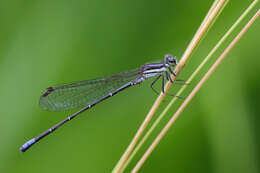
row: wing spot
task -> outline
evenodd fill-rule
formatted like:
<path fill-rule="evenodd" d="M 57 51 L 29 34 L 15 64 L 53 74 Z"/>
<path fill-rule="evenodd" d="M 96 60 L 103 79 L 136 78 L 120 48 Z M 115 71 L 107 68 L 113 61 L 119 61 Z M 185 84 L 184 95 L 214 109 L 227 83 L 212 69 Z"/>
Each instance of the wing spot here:
<path fill-rule="evenodd" d="M 53 87 L 48 87 L 44 93 L 41 95 L 44 97 L 48 96 L 52 91 L 54 91 Z"/>

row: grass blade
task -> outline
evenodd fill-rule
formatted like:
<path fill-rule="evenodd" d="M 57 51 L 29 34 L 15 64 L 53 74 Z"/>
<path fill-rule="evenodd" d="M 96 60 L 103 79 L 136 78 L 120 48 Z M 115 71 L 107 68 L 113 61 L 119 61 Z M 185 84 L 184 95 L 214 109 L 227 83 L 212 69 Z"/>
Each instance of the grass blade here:
<path fill-rule="evenodd" d="M 205 34 L 216 17 L 219 13 L 225 2 L 225 0 L 219 0 L 216 6 L 212 11 L 211 14 L 206 16 L 207 19 L 205 23 L 202 22 L 203 25 L 200 27 L 189 45 L 177 66 L 174 73 L 178 74 L 181 70 L 185 63 L 186 63 L 197 46 L 202 38 Z M 122 156 L 118 163 L 115 167 L 113 171 L 115 173 L 120 173 L 122 169 L 130 155 L 136 144 L 140 138 L 144 130 L 147 126 L 155 112 L 159 106 L 166 94 L 162 93 L 161 93 L 156 100 L 146 117 L 142 124 L 139 128 L 136 134 L 126 150 Z M 167 92 L 172 84 L 168 81 L 165 88 L 165 92 Z M 170 77 L 174 80 L 176 78 L 173 76 Z"/>
<path fill-rule="evenodd" d="M 192 74 L 187 81 L 187 83 L 191 83 L 191 82 L 194 78 L 200 71 L 202 68 L 208 61 L 216 51 L 222 44 L 226 39 L 238 25 L 250 11 L 251 11 L 258 1 L 259 0 L 254 0 L 250 5 L 237 20 L 224 35 L 218 42 L 206 57 L 203 61 Z M 158 117 L 150 128 L 138 144 L 134 150 L 131 154 L 129 158 L 124 166 L 123 171 L 131 161 L 135 155 L 139 150 L 148 138 L 159 123 L 166 114 L 170 108 L 175 102 L 177 99 L 175 96 L 169 103 L 163 111 Z M 185 89 L 186 89 L 187 85 L 183 85 L 181 89 L 178 91 L 176 95 L 180 96 Z"/>
<path fill-rule="evenodd" d="M 139 161 L 132 171 L 132 173 L 136 173 L 140 168 L 151 153 L 171 126 L 173 124 L 180 114 L 191 100 L 199 90 L 201 87 L 214 71 L 218 66 L 220 63 L 224 58 L 230 51 L 243 35 L 254 22 L 259 16 L 260 14 L 260 10 L 257 11 L 257 12 L 250 20 L 246 25 L 235 38 L 224 51 L 214 64 L 213 64 L 209 70 L 204 76 L 201 80 L 196 86 L 190 94 L 170 120 L 157 137 L 152 144 L 148 149 L 143 156 Z"/>

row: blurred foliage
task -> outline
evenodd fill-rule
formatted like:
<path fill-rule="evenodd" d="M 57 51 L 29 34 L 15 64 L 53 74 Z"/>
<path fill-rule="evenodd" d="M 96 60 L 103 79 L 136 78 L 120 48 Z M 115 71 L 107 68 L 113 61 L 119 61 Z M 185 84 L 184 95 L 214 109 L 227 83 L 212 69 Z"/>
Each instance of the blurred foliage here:
<path fill-rule="evenodd" d="M 141 85 L 129 89 L 89 110 L 37 144 L 25 153 L 20 153 L 19 148 L 22 144 L 58 122 L 77 110 L 62 112 L 47 112 L 40 109 L 38 105 L 39 96 L 45 88 L 52 85 L 105 76 L 137 67 L 147 62 L 162 59 L 164 54 L 170 53 L 180 57 L 209 9 L 212 1 L 196 0 L 179 1 L 167 0 L 160 1 L 152 0 L 112 1 L 80 0 L 47 1 L 33 0 L 22 1 L 16 0 L 0 0 L 0 76 L 1 80 L 0 91 L 0 111 L 1 115 L 0 128 L 1 135 L 0 150 L 0 172 L 6 173 L 29 172 L 110 172 L 113 168 L 124 151 L 156 98 L 156 96 L 149 87 L 149 81 Z M 143 166 L 140 172 L 213 172 L 217 173 L 244 172 L 257 173 L 260 169 L 260 136 L 259 117 L 260 59 L 259 39 L 260 21 L 256 22 L 234 48 L 183 113 Z M 215 44 L 252 1 L 240 0 L 242 1 L 230 1 L 203 41 L 181 73 L 180 78 L 186 79 Z M 206 68 L 189 87 L 190 91 L 212 62 L 223 51 L 224 45 Z M 232 36 L 236 34 L 259 7 L 255 8 Z M 176 108 L 177 104 L 164 121 L 164 124 Z M 170 98 L 166 98 L 160 110 L 166 105 Z M 130 167 L 141 157 L 139 153 Z M 156 131 L 160 131 L 162 124 Z M 175 92 L 173 87 L 170 92 Z M 225 45 L 229 44 L 230 38 Z"/>

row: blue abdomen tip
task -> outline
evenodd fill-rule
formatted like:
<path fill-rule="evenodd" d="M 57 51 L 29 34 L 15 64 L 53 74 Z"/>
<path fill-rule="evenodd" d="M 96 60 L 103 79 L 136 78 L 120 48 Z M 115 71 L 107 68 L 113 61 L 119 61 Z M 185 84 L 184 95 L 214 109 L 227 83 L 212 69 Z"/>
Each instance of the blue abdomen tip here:
<path fill-rule="evenodd" d="M 31 145 L 35 143 L 35 139 L 32 139 L 28 141 L 20 148 L 20 151 L 25 152 Z"/>

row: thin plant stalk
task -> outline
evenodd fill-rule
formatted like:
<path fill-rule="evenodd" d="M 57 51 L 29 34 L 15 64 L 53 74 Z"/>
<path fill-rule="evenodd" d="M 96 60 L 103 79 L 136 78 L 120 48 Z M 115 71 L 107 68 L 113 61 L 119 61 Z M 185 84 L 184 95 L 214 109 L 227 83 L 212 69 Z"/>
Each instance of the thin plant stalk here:
<path fill-rule="evenodd" d="M 206 32 L 212 22 L 219 12 L 222 7 L 223 7 L 225 0 L 219 0 L 218 4 L 215 6 L 217 7 L 212 10 L 212 12 L 208 17 L 207 22 L 201 27 L 196 35 L 189 45 L 181 59 L 177 66 L 174 73 L 178 74 L 184 65 L 190 57 L 192 53 Z M 147 126 L 155 112 L 159 106 L 165 96 L 165 94 L 164 93 L 160 93 L 160 94 L 153 105 L 142 124 L 139 128 L 136 134 L 127 149 L 122 156 L 118 163 L 115 167 L 113 171 L 113 173 L 120 173 L 125 163 L 135 146 L 142 134 L 144 130 Z M 165 92 L 167 92 L 172 84 L 168 81 L 165 88 Z M 174 80 L 175 78 L 172 74 L 171 78 Z"/>
<path fill-rule="evenodd" d="M 194 78 L 200 71 L 202 68 L 208 61 L 216 51 L 222 44 L 226 39 L 238 25 L 250 11 L 251 11 L 258 1 L 259 0 L 254 0 L 250 5 L 237 20 L 230 28 L 225 34 L 218 42 L 210 52 L 204 59 L 203 61 L 196 69 L 189 78 L 188 77 L 187 83 L 191 83 L 191 82 Z M 163 111 L 158 117 L 150 128 L 145 135 L 138 144 L 134 150 L 131 154 L 129 158 L 124 166 L 123 171 L 131 161 L 135 155 L 139 150 L 144 143 L 148 138 L 159 123 L 161 120 L 169 110 L 172 105 L 174 104 L 177 99 L 175 96 L 169 103 Z M 186 89 L 187 85 L 183 85 L 176 95 L 180 96 L 185 89 Z"/>
<path fill-rule="evenodd" d="M 224 51 L 214 64 L 213 64 L 209 70 L 203 77 L 201 80 L 196 86 L 180 107 L 160 133 L 142 157 L 134 168 L 131 173 L 135 173 L 140 169 L 144 162 L 146 160 L 153 150 L 157 145 L 165 134 L 175 121 L 182 112 L 187 105 L 199 90 L 201 87 L 210 76 L 213 73 L 220 63 L 224 58 L 230 51 L 243 35 L 254 22 L 259 16 L 260 15 L 260 11 L 259 9 L 256 13 L 250 20 L 246 25 L 235 38 Z"/>
<path fill-rule="evenodd" d="M 202 21 L 200 26 L 195 34 L 191 42 L 189 43 L 193 42 L 193 39 L 197 37 L 197 35 L 200 31 L 201 29 L 205 24 L 205 22 L 206 24 L 209 18 L 210 14 L 212 14 L 212 12 L 216 7 L 219 2 L 219 0 L 215 0 L 213 4 L 211 6 L 207 14 L 204 18 L 203 21 Z"/>

